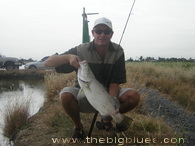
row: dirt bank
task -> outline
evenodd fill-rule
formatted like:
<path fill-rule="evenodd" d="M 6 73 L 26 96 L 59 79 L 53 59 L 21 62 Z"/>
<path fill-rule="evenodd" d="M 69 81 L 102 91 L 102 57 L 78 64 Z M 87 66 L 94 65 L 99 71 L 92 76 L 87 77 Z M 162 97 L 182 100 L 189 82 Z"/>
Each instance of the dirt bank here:
<path fill-rule="evenodd" d="M 54 72 L 53 70 L 33 70 L 27 69 L 29 70 L 14 70 L 12 71 L 0 70 L 0 79 L 15 78 L 13 79 L 17 78 L 19 79 L 30 78 L 44 78 L 45 75 L 49 73 Z"/>
<path fill-rule="evenodd" d="M 158 91 L 145 88 L 143 88 L 139 90 L 142 94 L 146 95 L 146 97 L 143 104 L 143 111 L 148 114 L 156 117 L 161 117 L 177 131 L 181 136 L 182 137 L 186 137 L 187 141 L 186 145 L 192 146 L 195 142 L 195 116 L 194 116 L 178 105 L 172 102 L 171 102 L 165 98 L 165 95 L 160 94 Z M 49 103 L 48 103 L 41 109 L 39 113 L 30 118 L 29 122 L 25 128 L 18 133 L 17 133 L 15 142 L 15 146 L 49 146 L 64 145 L 62 144 L 57 144 L 51 139 L 54 138 L 63 138 L 64 136 L 59 131 L 55 131 L 55 130 L 48 126 L 48 119 L 54 108 L 61 108 L 61 106 L 57 98 L 56 96 L 56 98 L 53 102 Z M 90 123 L 92 116 L 84 122 L 88 121 Z M 89 128 L 89 123 L 86 128 Z"/>

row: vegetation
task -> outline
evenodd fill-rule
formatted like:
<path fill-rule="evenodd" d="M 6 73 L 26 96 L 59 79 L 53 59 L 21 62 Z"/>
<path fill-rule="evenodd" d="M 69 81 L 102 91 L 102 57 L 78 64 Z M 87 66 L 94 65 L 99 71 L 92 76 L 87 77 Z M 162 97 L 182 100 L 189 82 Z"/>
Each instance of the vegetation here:
<path fill-rule="evenodd" d="M 75 79 L 75 74 L 74 72 L 67 75 L 68 74 L 61 74 L 54 72 L 51 74 L 47 74 L 45 77 L 45 82 L 46 96 L 49 101 L 53 101 L 51 100 L 57 95 L 58 95 L 61 90 L 62 89 L 66 86 L 73 86 L 76 78 Z"/>
<path fill-rule="evenodd" d="M 170 136 L 170 137 L 175 135 L 175 134 L 169 126 L 160 119 L 155 119 L 146 115 L 139 113 L 139 110 L 142 105 L 142 100 L 136 109 L 135 109 L 131 112 L 127 114 L 127 116 L 132 117 L 134 120 L 131 126 L 131 130 L 128 131 L 124 133 L 127 136 L 148 137 L 157 137 Z M 47 97 L 49 97 L 49 101 L 54 100 L 55 95 L 60 91 L 63 87 L 72 85 L 75 80 L 75 75 L 74 73 L 63 75 L 55 73 L 54 74 L 50 74 L 46 76 L 45 80 L 47 91 Z M 56 131 L 66 136 L 71 136 L 72 124 L 69 118 L 65 113 L 62 108 L 58 108 L 53 111 L 53 114 L 49 114 L 51 115 L 48 120 L 48 124 Z M 89 122 L 90 124 L 93 117 L 93 114 L 81 114 L 81 115 L 85 129 L 89 129 Z M 96 137 L 109 136 L 107 135 L 109 134 L 104 131 L 100 131 L 96 128 L 95 128 L 93 133 L 93 137 L 95 135 Z M 123 85 L 125 87 L 129 86 L 129 81 L 128 83 Z M 128 75 L 129 77 L 129 72 L 128 71 Z"/>
<path fill-rule="evenodd" d="M 157 89 L 161 92 L 165 94 L 169 94 L 172 98 L 172 100 L 176 101 L 181 105 L 187 109 L 194 112 L 195 110 L 195 89 L 194 91 L 195 83 L 195 63 L 178 62 L 176 63 L 170 62 L 162 63 L 164 62 L 159 63 L 155 62 L 134 62 L 130 63 L 127 63 L 127 72 L 130 73 L 128 77 L 131 82 L 135 82 L 140 84 L 138 85 L 143 85 Z"/>
<path fill-rule="evenodd" d="M 126 116 L 132 117 L 133 121 L 131 125 L 130 130 L 126 131 L 121 134 L 117 135 L 120 137 L 140 137 L 144 138 L 145 137 L 149 138 L 156 137 L 154 138 L 163 137 L 176 137 L 175 134 L 171 128 L 165 123 L 164 123 L 162 119 L 153 118 L 146 115 L 140 114 L 134 111 Z M 66 113 L 60 109 L 53 111 L 53 115 L 49 117 L 47 124 L 51 127 L 52 127 L 53 131 L 57 131 L 61 135 L 64 137 L 71 137 L 73 125 Z M 89 130 L 91 121 L 92 121 L 93 115 L 94 114 L 83 114 L 82 112 L 81 116 L 82 122 L 85 130 Z M 112 134 L 104 131 L 98 130 L 95 126 L 94 128 L 92 136 L 92 137 L 97 138 L 107 137 L 111 137 Z M 98 117 L 98 120 L 100 120 L 100 117 Z"/>
<path fill-rule="evenodd" d="M 187 109 L 191 111 L 195 111 L 195 91 L 193 90 L 195 85 L 195 63 L 191 62 L 126 62 L 127 76 L 127 83 L 122 85 L 124 87 L 133 87 L 138 89 L 143 86 L 154 88 L 165 94 L 170 95 L 171 99 L 177 102 L 183 106 Z M 67 74 L 60 74 L 54 72 L 45 75 L 46 96 L 48 100 L 45 102 L 50 103 L 46 105 L 50 107 L 52 105 L 51 109 L 46 117 L 47 119 L 46 125 L 52 129 L 47 133 L 54 133 L 59 136 L 63 137 L 65 136 L 70 137 L 72 130 L 72 123 L 67 115 L 66 115 L 61 106 L 58 99 L 58 95 L 61 89 L 66 86 L 72 86 L 74 83 L 76 78 L 75 73 Z M 140 112 L 145 95 L 143 93 L 142 99 L 139 105 L 131 112 L 127 113 L 127 116 L 132 117 L 134 121 L 133 121 L 131 125 L 130 130 L 124 132 L 124 135 L 134 137 L 132 136 L 141 137 L 177 137 L 170 127 L 160 119 L 155 118 L 145 115 Z M 16 130 L 21 129 L 21 125 L 23 125 L 28 117 L 28 106 L 23 106 L 16 104 L 13 108 L 9 107 L 9 112 L 6 112 L 5 121 L 7 124 L 4 129 L 4 135 L 13 139 L 14 131 L 9 129 L 14 129 Z M 92 120 L 93 114 L 81 114 L 85 129 L 89 129 L 89 124 Z M 99 130 L 95 128 L 92 136 L 100 137 L 107 136 L 107 133 Z M 21 121 L 20 122 L 21 117 L 23 117 Z"/>
<path fill-rule="evenodd" d="M 172 99 L 180 104 L 190 111 L 194 111 L 195 99 L 195 93 L 194 89 L 195 81 L 195 64 L 191 62 L 126 62 L 127 76 L 127 83 L 122 85 L 124 87 L 134 87 L 140 88 L 141 86 L 145 86 L 154 88 L 165 94 L 170 95 Z M 153 137 L 174 136 L 175 134 L 169 126 L 160 119 L 155 119 L 147 115 L 142 115 L 139 111 L 142 105 L 142 102 L 140 102 L 140 105 L 133 111 L 126 115 L 133 118 L 134 120 L 131 126 L 131 130 L 130 130 L 124 134 L 128 135 L 142 137 L 146 136 Z M 72 85 L 72 84 L 75 79 L 75 74 L 64 75 L 54 74 L 46 77 L 47 88 L 49 89 L 47 95 L 51 98 L 55 93 L 52 91 L 60 91 L 64 86 L 68 86 Z M 65 130 L 66 135 L 70 134 L 70 128 L 67 129 L 67 124 L 65 125 L 66 129 L 62 128 L 63 123 L 68 119 L 67 115 L 61 110 L 54 113 L 52 117 L 50 117 L 50 125 L 58 131 L 64 132 Z M 82 118 L 85 124 L 84 127 L 90 128 L 86 121 L 91 121 L 93 115 L 87 114 L 82 114 Z M 105 132 L 94 129 L 94 134 L 98 137 L 107 134 Z M 69 121 L 70 127 L 72 127 L 72 125 Z"/>
<path fill-rule="evenodd" d="M 153 57 L 145 57 L 145 58 L 142 56 L 141 56 L 136 59 L 130 58 L 126 61 L 137 62 L 141 62 L 145 61 L 150 62 L 195 62 L 195 59 L 189 58 L 190 59 L 182 58 L 173 58 L 175 57 L 170 58 L 166 58 L 158 57 L 158 59 L 156 59 Z"/>
<path fill-rule="evenodd" d="M 9 101 L 5 106 L 4 116 L 4 120 L 3 135 L 7 137 L 11 140 L 15 139 L 15 134 L 26 124 L 28 119 L 30 115 L 29 106 L 30 108 L 30 99 L 26 100 L 21 100 L 14 98 L 16 99 L 12 99 L 12 101 Z"/>

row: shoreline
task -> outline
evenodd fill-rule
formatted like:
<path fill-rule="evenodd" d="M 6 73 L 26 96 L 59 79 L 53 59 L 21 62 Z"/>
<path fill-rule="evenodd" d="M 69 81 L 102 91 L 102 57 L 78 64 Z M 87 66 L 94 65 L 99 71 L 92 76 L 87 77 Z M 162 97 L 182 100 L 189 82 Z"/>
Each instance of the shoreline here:
<path fill-rule="evenodd" d="M 144 105 L 142 108 L 146 115 L 151 116 L 155 118 L 159 117 L 163 117 L 162 119 L 168 124 L 172 125 L 171 126 L 177 134 L 182 134 L 179 136 L 185 136 L 186 139 L 188 139 L 187 145 L 194 143 L 193 136 L 194 136 L 193 131 L 194 127 L 195 128 L 193 124 L 195 120 L 195 118 L 187 112 L 180 106 L 173 102 L 171 102 L 165 98 L 165 96 L 156 90 L 154 90 L 147 88 L 143 88 L 139 90 L 141 93 L 146 95 L 146 100 L 144 101 Z M 19 146 L 22 144 L 23 146 L 40 145 L 40 146 L 45 145 L 56 145 L 58 144 L 52 142 L 52 138 L 54 138 L 69 137 L 66 135 L 71 135 L 70 130 L 71 130 L 70 126 L 69 128 L 64 135 L 58 131 L 56 131 L 54 127 L 52 127 L 48 126 L 48 121 L 52 116 L 52 111 L 57 108 L 59 112 L 63 110 L 58 99 L 58 96 L 54 96 L 56 97 L 50 102 L 46 102 L 43 106 L 39 111 L 39 112 L 32 116 L 27 124 L 29 126 L 26 126 L 16 134 L 16 138 L 14 142 L 15 146 Z M 186 124 L 190 126 L 184 126 L 183 129 L 184 129 L 183 133 L 180 133 L 179 128 L 180 130 L 181 125 L 186 125 Z M 100 131 L 99 132 L 95 126 L 94 129 L 93 135 L 97 135 Z M 91 122 L 92 116 L 94 115 L 89 115 L 88 119 L 84 119 L 86 123 L 86 121 Z M 89 125 L 84 125 L 84 129 L 89 129 Z M 165 108 L 159 109 L 159 108 L 162 104 Z M 153 103 L 154 101 L 155 103 L 155 107 L 154 107 Z M 183 112 L 182 116 L 177 116 L 181 114 Z M 178 121 L 179 119 L 183 119 L 179 122 Z M 161 114 L 161 110 L 164 110 Z M 61 144 L 63 143 L 59 143 L 59 145 Z"/>
<path fill-rule="evenodd" d="M 43 79 L 46 74 L 52 73 L 55 71 L 53 70 L 26 70 L 22 69 L 24 70 L 14 70 L 12 71 L 0 70 L 0 79 L 19 79 L 34 78 L 39 78 Z"/>

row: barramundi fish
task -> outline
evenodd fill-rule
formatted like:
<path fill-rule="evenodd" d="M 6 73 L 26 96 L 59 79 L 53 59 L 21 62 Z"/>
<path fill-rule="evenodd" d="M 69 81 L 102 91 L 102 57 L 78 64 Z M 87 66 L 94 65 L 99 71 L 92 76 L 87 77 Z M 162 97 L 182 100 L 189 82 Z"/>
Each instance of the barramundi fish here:
<path fill-rule="evenodd" d="M 111 116 L 116 124 L 120 124 L 122 123 L 126 126 L 125 130 L 129 127 L 131 122 L 132 122 L 132 119 L 119 113 L 119 109 L 120 105 L 119 100 L 115 97 L 110 96 L 103 85 L 98 81 L 96 79 L 87 62 L 86 60 L 79 62 L 80 66 L 78 69 L 78 73 L 77 75 L 79 84 L 81 88 L 81 91 L 83 91 L 87 99 L 92 106 L 99 112 L 101 116 Z"/>

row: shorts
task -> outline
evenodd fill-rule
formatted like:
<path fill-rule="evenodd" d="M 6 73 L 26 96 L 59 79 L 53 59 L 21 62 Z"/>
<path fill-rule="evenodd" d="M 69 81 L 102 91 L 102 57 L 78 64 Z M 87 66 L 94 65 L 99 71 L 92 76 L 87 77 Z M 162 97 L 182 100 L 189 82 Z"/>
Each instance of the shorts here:
<path fill-rule="evenodd" d="M 79 105 L 80 111 L 80 112 L 85 113 L 95 113 L 96 111 L 91 105 L 88 101 L 83 92 L 79 92 L 80 90 L 79 88 L 73 87 L 66 87 L 62 89 L 60 93 L 60 101 L 61 99 L 61 94 L 65 93 L 67 92 L 72 94 L 77 100 Z M 126 91 L 131 90 L 133 89 L 129 88 L 121 88 L 119 93 L 119 97 L 125 93 Z"/>

